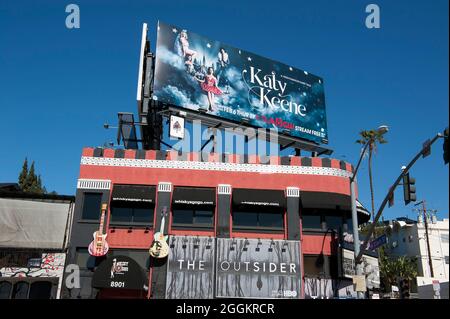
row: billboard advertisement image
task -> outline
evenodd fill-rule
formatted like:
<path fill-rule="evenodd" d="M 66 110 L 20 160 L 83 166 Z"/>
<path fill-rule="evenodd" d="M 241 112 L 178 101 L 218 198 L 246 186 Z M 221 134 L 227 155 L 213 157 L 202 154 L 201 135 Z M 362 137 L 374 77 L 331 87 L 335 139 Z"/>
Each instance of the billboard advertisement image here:
<path fill-rule="evenodd" d="M 167 268 L 166 291 L 166 298 L 171 299 L 208 299 L 213 298 L 213 289 L 215 245 L 215 239 L 210 237 L 195 236 L 171 236 L 169 240 L 170 246 Z"/>
<path fill-rule="evenodd" d="M 291 136 L 319 143 L 328 143 L 323 80 L 319 77 L 304 71 L 204 37 L 185 29 L 159 22 L 158 27 L 153 99 L 174 106 L 200 112 L 237 123 L 244 123 L 252 126 L 273 129 Z"/>
<path fill-rule="evenodd" d="M 300 298 L 300 287 L 302 272 L 300 266 L 299 241 L 244 239 L 233 239 L 217 238 L 216 277 L 216 297 L 235 298 Z"/>

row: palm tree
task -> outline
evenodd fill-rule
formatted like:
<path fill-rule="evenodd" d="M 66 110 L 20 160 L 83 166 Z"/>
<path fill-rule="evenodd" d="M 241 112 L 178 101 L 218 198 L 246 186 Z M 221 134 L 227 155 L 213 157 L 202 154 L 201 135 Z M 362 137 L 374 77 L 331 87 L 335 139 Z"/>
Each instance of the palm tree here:
<path fill-rule="evenodd" d="M 380 254 L 379 263 L 380 276 L 386 290 L 389 292 L 391 285 L 399 285 L 399 282 L 403 279 L 410 281 L 417 277 L 418 273 L 417 258 L 413 257 L 402 256 L 398 257 L 387 257 L 382 247 L 379 251 Z"/>
<path fill-rule="evenodd" d="M 372 219 L 372 223 L 374 220 L 375 207 L 374 200 L 373 179 L 372 176 L 372 155 L 376 152 L 377 148 L 377 144 L 384 144 L 388 142 L 384 138 L 384 134 L 387 133 L 387 127 L 381 125 L 380 128 L 376 130 L 363 130 L 359 133 L 360 137 L 356 142 L 357 143 L 364 145 L 369 142 L 368 148 L 368 152 L 369 158 L 368 162 L 369 172 L 369 178 L 371 198 L 371 205 L 372 211 L 371 210 Z"/>

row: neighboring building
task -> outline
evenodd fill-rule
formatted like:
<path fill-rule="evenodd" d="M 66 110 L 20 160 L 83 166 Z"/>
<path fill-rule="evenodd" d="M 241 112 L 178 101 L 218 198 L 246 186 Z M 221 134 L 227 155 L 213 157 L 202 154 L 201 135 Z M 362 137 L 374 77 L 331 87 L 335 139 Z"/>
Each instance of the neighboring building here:
<path fill-rule="evenodd" d="M 68 258 L 68 263 L 79 264 L 81 272 L 81 288 L 64 289 L 63 298 L 207 298 L 222 297 L 245 298 L 334 298 L 354 295 L 352 281 L 348 273 L 344 274 L 343 263 L 342 231 L 351 232 L 352 224 L 350 211 L 349 180 L 353 167 L 346 162 L 328 158 L 310 157 L 266 157 L 210 154 L 156 151 L 84 148 L 82 154 Z M 109 250 L 105 257 L 94 257 L 89 254 L 88 248 L 99 225 L 102 204 L 107 204 L 105 228 Z M 169 235 L 169 256 L 163 259 L 150 258 L 149 249 L 156 231 Z M 369 221 L 369 214 L 359 205 L 359 222 Z"/>
<path fill-rule="evenodd" d="M 417 258 L 418 264 L 418 278 L 417 283 L 420 295 L 420 285 L 431 285 L 432 280 L 439 280 L 440 283 L 446 284 L 446 289 L 441 290 L 441 296 L 448 295 L 449 267 L 449 218 L 439 221 L 434 218 L 428 220 L 428 236 L 434 277 L 431 276 L 430 263 L 425 225 L 423 218 L 419 218 L 419 222 L 405 218 L 399 218 L 391 223 L 387 229 L 388 241 L 386 248 L 386 253 L 391 256 L 408 256 Z"/>
<path fill-rule="evenodd" d="M 0 187 L 0 299 L 58 299 L 60 296 L 65 262 L 68 233 L 72 216 L 74 196 L 48 195 L 37 195 L 25 194 L 11 184 L 2 184 L 6 187 Z"/>

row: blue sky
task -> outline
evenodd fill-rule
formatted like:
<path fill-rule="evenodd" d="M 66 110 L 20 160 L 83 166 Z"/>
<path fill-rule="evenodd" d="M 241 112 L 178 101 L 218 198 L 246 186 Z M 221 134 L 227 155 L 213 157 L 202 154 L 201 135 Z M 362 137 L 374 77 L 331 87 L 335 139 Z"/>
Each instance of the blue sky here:
<path fill-rule="evenodd" d="M 98 146 L 115 139 L 115 130 L 103 130 L 103 122 L 115 123 L 118 111 L 136 112 L 136 87 L 141 30 L 143 21 L 149 24 L 149 36 L 154 48 L 156 37 L 156 23 L 158 19 L 223 42 L 308 71 L 324 78 L 330 147 L 334 150 L 333 157 L 356 163 L 361 148 L 354 143 L 361 129 L 389 125 L 390 130 L 386 137 L 389 143 L 380 147 L 374 159 L 374 182 L 377 207 L 404 165 L 416 154 L 423 142 L 448 126 L 448 57 L 448 0 L 420 1 L 245 1 L 72 1 L 80 6 L 82 28 L 69 30 L 65 26 L 65 8 L 71 1 L 0 1 L 0 82 L 1 134 L 4 138 L 0 158 L 0 182 L 16 181 L 25 157 L 35 161 L 47 189 L 63 194 L 75 194 L 81 150 L 85 146 Z M 419 160 L 410 173 L 416 178 L 418 199 L 427 199 L 428 208 L 437 209 L 439 218 L 448 217 L 449 201 L 448 191 L 449 179 L 448 166 L 443 165 L 441 140 L 434 145 L 431 156 Z M 381 29 L 365 28 L 365 7 L 370 3 L 377 3 L 381 10 Z M 384 217 L 404 216 L 415 217 L 410 206 L 404 208 L 402 191 L 396 191 L 396 206 L 385 211 Z M 360 199 L 366 206 L 370 205 L 367 165 L 365 161 L 359 174 Z"/>

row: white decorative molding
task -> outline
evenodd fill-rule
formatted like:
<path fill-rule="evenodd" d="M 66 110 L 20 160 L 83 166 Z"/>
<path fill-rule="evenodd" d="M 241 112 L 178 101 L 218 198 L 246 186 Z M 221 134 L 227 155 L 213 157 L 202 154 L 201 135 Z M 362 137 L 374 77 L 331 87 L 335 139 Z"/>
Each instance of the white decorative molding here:
<path fill-rule="evenodd" d="M 159 182 L 158 185 L 158 192 L 172 192 L 172 183 L 168 182 Z"/>
<path fill-rule="evenodd" d="M 296 187 L 287 187 L 286 190 L 286 196 L 289 197 L 295 197 L 299 198 L 300 196 L 300 189 Z"/>
<path fill-rule="evenodd" d="M 219 184 L 218 187 L 218 194 L 221 195 L 231 195 L 232 188 L 231 185 L 225 184 Z"/>
<path fill-rule="evenodd" d="M 111 186 L 111 182 L 110 180 L 90 179 L 78 179 L 77 185 L 77 189 L 87 189 L 106 190 L 110 190 Z"/>
<path fill-rule="evenodd" d="M 334 176 L 348 178 L 352 175 L 352 173 L 342 169 L 326 167 L 299 166 L 277 165 L 251 164 L 214 162 L 182 161 L 160 160 L 138 159 L 116 158 L 92 157 L 81 157 L 81 165 L 106 166 L 129 167 L 144 168 L 167 169 L 201 170 L 216 171 L 245 172 L 267 174 L 288 174 L 311 175 Z"/>

